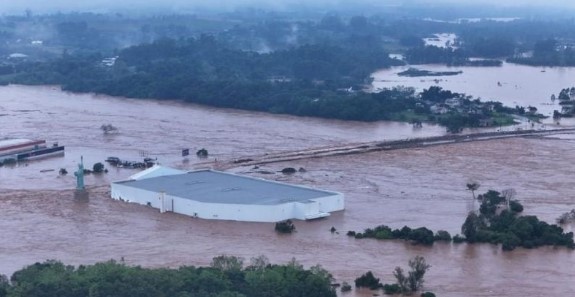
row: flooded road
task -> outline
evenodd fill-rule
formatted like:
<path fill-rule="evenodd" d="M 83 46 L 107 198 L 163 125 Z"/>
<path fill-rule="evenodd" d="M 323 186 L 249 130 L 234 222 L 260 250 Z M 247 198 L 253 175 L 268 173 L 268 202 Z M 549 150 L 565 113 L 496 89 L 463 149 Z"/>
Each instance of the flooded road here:
<path fill-rule="evenodd" d="M 114 168 L 104 176 L 89 176 L 86 181 L 90 191 L 90 202 L 78 202 L 73 199 L 74 176 L 58 177 L 57 170 L 63 167 L 72 172 L 81 154 L 88 167 L 110 155 L 137 160 L 143 154 L 158 158 L 163 165 L 191 169 L 203 166 L 195 157 L 183 160 L 179 153 L 182 148 L 207 148 L 211 158 L 229 159 L 254 154 L 386 139 L 439 135 L 445 130 L 431 125 L 414 131 L 410 125 L 391 123 L 352 123 L 185 106 L 171 102 L 141 101 L 86 95 L 67 94 L 53 88 L 12 86 L 0 88 L 0 137 L 44 138 L 66 144 L 66 155 L 12 168 L 0 167 L 0 225 L 3 235 L 0 240 L 0 274 L 10 274 L 27 264 L 48 259 L 58 259 L 70 264 L 90 263 L 123 257 L 128 264 L 150 266 L 208 265 L 214 255 L 227 254 L 249 258 L 264 254 L 273 262 L 284 263 L 294 257 L 307 267 L 320 264 L 334 274 L 337 280 L 350 282 L 370 269 L 384 282 L 393 283 L 392 269 L 397 266 L 407 267 L 407 260 L 417 255 L 423 255 L 432 266 L 426 277 L 425 289 L 441 296 L 571 296 L 575 289 L 575 252 L 563 249 L 546 248 L 505 252 L 492 245 L 436 244 L 432 247 L 415 246 L 399 241 L 356 240 L 345 235 L 348 230 L 360 230 L 382 224 L 397 228 L 407 225 L 457 233 L 473 203 L 465 185 L 469 180 L 481 183 L 480 190 L 514 188 L 527 213 L 552 223 L 562 213 L 575 208 L 575 169 L 569 164 L 575 157 L 575 139 L 570 135 L 540 139 L 511 139 L 313 159 L 266 165 L 261 170 L 276 172 L 285 167 L 305 168 L 306 172 L 286 176 L 279 173 L 262 175 L 255 172 L 252 167 L 237 167 L 230 171 L 342 192 L 346 197 L 346 210 L 319 221 L 295 222 L 298 233 L 286 236 L 277 235 L 273 230 L 273 224 L 199 220 L 109 199 L 109 182 L 127 177 L 138 171 Z M 118 135 L 104 135 L 98 128 L 107 122 L 121 129 Z M 353 292 L 345 296 L 371 296 L 371 292 Z M 340 234 L 328 232 L 333 225 Z M 41 173 L 45 168 L 56 171 Z"/>

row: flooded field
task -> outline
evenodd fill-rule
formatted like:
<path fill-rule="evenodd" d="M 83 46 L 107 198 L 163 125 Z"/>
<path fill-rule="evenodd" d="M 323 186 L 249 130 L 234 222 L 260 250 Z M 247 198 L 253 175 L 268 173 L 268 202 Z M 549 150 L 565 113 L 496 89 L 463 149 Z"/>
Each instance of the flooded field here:
<path fill-rule="evenodd" d="M 389 88 L 401 85 L 408 87 L 413 87 L 420 91 L 431 86 L 438 86 L 451 91 L 462 93 L 484 100 L 500 101 L 507 106 L 513 107 L 517 105 L 526 107 L 531 106 L 536 107 L 539 113 L 551 117 L 555 109 L 561 111 L 561 107 L 558 103 L 550 100 L 552 93 L 557 97 L 562 88 L 569 88 L 575 85 L 574 77 L 575 67 L 533 67 L 503 62 L 502 67 L 450 67 L 443 65 L 422 65 L 400 66 L 378 71 L 372 74 L 374 81 L 372 85 L 374 89 L 383 88 Z M 460 75 L 450 76 L 428 77 L 401 77 L 396 74 L 406 70 L 411 67 L 435 72 L 462 71 Z M 544 122 L 551 123 L 552 117 Z"/>
<path fill-rule="evenodd" d="M 179 155 L 182 148 L 198 149 L 204 147 L 210 152 L 210 161 L 230 159 L 272 152 L 377 140 L 439 135 L 445 130 L 431 125 L 415 131 L 410 125 L 393 123 L 353 123 L 186 106 L 171 102 L 142 101 L 63 93 L 55 88 L 11 86 L 0 88 L 0 137 L 43 138 L 66 145 L 66 156 L 0 169 L 0 227 L 3 233 L 0 243 L 0 273 L 9 274 L 27 264 L 48 259 L 58 259 L 70 264 L 77 264 L 123 258 L 127 264 L 150 266 L 208 265 L 212 257 L 222 254 L 237 255 L 246 259 L 264 254 L 273 262 L 287 262 L 293 257 L 306 266 L 320 264 L 331 272 L 337 280 L 350 282 L 370 269 L 385 282 L 393 282 L 392 271 L 396 266 L 406 266 L 408 260 L 416 255 L 423 255 L 432 266 L 426 277 L 425 289 L 442 296 L 571 296 L 575 289 L 575 252 L 564 249 L 547 248 L 502 252 L 499 247 L 490 245 L 436 244 L 432 247 L 415 246 L 399 241 L 356 240 L 345 235 L 348 230 L 359 230 L 381 224 L 397 228 L 406 225 L 458 233 L 467 213 L 473 207 L 471 195 L 464 185 L 471 180 L 481 183 L 480 190 L 514 188 L 527 214 L 533 214 L 549 222 L 575 207 L 573 168 L 569 162 L 575 158 L 575 139 L 568 134 L 558 137 L 500 140 L 304 160 L 266 165 L 262 170 L 276 172 L 285 167 L 305 168 L 306 172 L 287 176 L 279 173 L 260 175 L 250 167 L 232 168 L 234 172 L 343 192 L 346 196 L 346 210 L 319 221 L 295 222 L 298 233 L 286 236 L 277 235 L 273 230 L 273 224 L 199 220 L 173 214 L 162 214 L 151 208 L 123 203 L 109 198 L 109 182 L 127 177 L 138 171 L 113 168 L 104 176 L 89 176 L 86 181 L 90 191 L 89 203 L 73 200 L 74 176 L 57 176 L 59 167 L 73 171 L 82 154 L 88 167 L 110 155 L 136 160 L 146 155 L 156 158 L 164 165 L 190 169 L 207 166 L 194 156 L 186 160 Z M 98 127 L 108 123 L 118 127 L 121 133 L 105 136 Z M 345 296 L 371 296 L 371 292 L 353 292 Z M 333 225 L 340 234 L 328 232 Z"/>

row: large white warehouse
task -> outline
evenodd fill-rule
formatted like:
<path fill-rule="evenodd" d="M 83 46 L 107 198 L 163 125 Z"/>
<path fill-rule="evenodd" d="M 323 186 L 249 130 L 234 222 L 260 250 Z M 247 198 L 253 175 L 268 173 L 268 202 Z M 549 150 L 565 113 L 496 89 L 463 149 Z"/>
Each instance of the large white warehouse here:
<path fill-rule="evenodd" d="M 169 211 L 199 218 L 209 219 L 262 222 L 275 222 L 291 219 L 309 220 L 329 216 L 330 212 L 344 210 L 344 196 L 340 193 L 314 189 L 217 171 L 206 170 L 187 172 L 160 166 L 155 166 L 133 176 L 129 180 L 111 183 L 111 197 L 116 199 L 150 206 L 158 209 L 162 212 Z"/>

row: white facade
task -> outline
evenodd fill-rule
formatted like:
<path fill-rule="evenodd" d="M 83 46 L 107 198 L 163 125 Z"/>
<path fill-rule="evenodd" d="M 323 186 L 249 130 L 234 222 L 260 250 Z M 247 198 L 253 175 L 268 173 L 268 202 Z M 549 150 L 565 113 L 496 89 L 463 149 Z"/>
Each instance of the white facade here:
<path fill-rule="evenodd" d="M 342 194 L 334 192 L 325 192 L 325 196 L 302 201 L 282 201 L 270 204 L 246 203 L 210 203 L 210 197 L 198 197 L 198 200 L 170 195 L 168 190 L 155 192 L 135 187 L 122 182 L 112 183 L 110 196 L 114 199 L 150 206 L 164 212 L 169 211 L 194 217 L 205 219 L 227 220 L 257 222 L 276 222 L 290 219 L 309 220 L 329 216 L 329 212 L 344 210 L 344 198 Z M 303 187 L 292 186 L 298 189 Z M 281 184 L 275 182 L 266 183 Z"/>

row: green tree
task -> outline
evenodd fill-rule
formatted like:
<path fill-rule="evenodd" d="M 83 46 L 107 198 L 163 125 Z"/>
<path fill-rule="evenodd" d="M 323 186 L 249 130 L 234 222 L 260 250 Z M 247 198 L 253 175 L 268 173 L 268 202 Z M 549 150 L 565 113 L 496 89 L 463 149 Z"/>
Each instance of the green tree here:
<path fill-rule="evenodd" d="M 223 255 L 219 255 L 221 256 L 214 257 L 211 262 L 210 266 L 214 268 L 225 272 L 230 271 L 241 271 L 243 268 L 243 259 L 239 257 Z"/>
<path fill-rule="evenodd" d="M 452 238 L 451 239 L 451 235 L 447 231 L 443 230 L 438 230 L 434 236 L 434 240 L 439 241 L 445 241 L 450 242 Z"/>
<path fill-rule="evenodd" d="M 480 186 L 480 184 L 476 182 L 471 182 L 466 184 L 468 190 L 472 192 L 473 199 L 476 200 L 475 192 Z"/>
<path fill-rule="evenodd" d="M 410 269 L 408 276 L 409 287 L 412 292 L 416 291 L 422 288 L 424 281 L 424 276 L 431 266 L 427 263 L 424 257 L 420 256 L 416 256 L 408 262 Z"/>
<path fill-rule="evenodd" d="M 467 217 L 461 229 L 462 234 L 464 235 L 468 242 L 472 243 L 476 241 L 476 239 L 477 233 L 480 228 L 482 224 L 481 218 L 476 214 L 474 212 L 470 212 Z"/>
<path fill-rule="evenodd" d="M 410 270 L 406 275 L 404 271 L 401 267 L 396 267 L 393 274 L 396 279 L 396 283 L 399 287 L 402 293 L 409 294 L 418 290 L 422 288 L 424 282 L 424 278 L 425 274 L 431 266 L 427 263 L 424 257 L 420 256 L 417 256 L 412 259 L 410 259 L 408 263 Z"/>
<path fill-rule="evenodd" d="M 8 296 L 8 293 L 10 286 L 9 280 L 6 275 L 0 274 L 0 297 L 4 297 Z"/>
<path fill-rule="evenodd" d="M 396 278 L 396 282 L 397 284 L 400 288 L 401 292 L 405 292 L 403 293 L 409 292 L 409 281 L 408 276 L 406 276 L 402 268 L 400 267 L 396 267 L 393 272 L 394 277 Z"/>
<path fill-rule="evenodd" d="M 291 232 L 295 231 L 295 226 L 292 221 L 288 219 L 288 220 L 281 222 L 276 223 L 275 226 L 275 231 L 281 233 L 293 233 Z"/>
<path fill-rule="evenodd" d="M 104 172 L 104 170 L 105 168 L 103 163 L 98 162 L 93 165 L 93 172 L 96 173 L 100 173 Z"/>
<path fill-rule="evenodd" d="M 381 285 L 379 278 L 376 278 L 371 271 L 368 271 L 368 272 L 359 277 L 355 279 L 355 287 L 359 288 L 363 287 L 372 289 L 373 290 L 378 289 Z"/>

